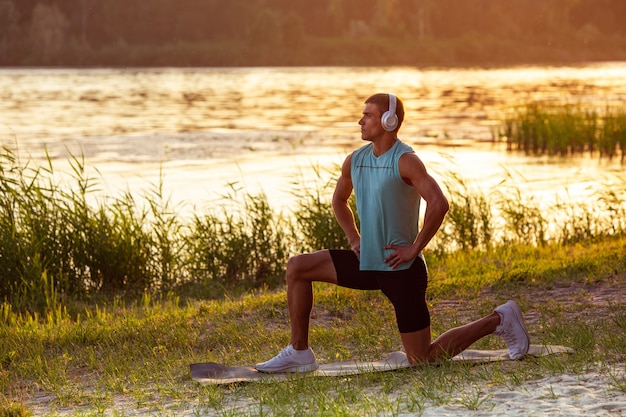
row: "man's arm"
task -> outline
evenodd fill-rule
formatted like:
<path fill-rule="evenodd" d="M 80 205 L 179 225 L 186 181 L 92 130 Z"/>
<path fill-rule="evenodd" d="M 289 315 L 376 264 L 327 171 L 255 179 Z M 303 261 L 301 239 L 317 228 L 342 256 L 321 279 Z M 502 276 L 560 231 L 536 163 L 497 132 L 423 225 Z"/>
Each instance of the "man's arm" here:
<path fill-rule="evenodd" d="M 344 232 L 349 242 L 352 249 L 358 257 L 360 255 L 360 235 L 357 229 L 354 216 L 348 202 L 353 190 L 353 186 L 351 178 L 351 163 L 352 155 L 349 155 L 344 162 L 341 169 L 341 173 L 334 192 L 332 200 L 332 204 L 336 219 Z"/>
<path fill-rule="evenodd" d="M 441 189 L 435 180 L 430 176 L 421 160 L 414 153 L 407 153 L 402 155 L 399 161 L 399 167 L 402 178 L 409 184 L 413 186 L 426 202 L 426 208 L 423 225 L 414 242 L 411 246 L 404 246 L 390 245 L 385 249 L 393 249 L 396 251 L 384 260 L 389 265 L 394 268 L 403 263 L 415 258 L 423 250 L 433 237 L 441 225 L 449 208 L 449 204 Z"/>

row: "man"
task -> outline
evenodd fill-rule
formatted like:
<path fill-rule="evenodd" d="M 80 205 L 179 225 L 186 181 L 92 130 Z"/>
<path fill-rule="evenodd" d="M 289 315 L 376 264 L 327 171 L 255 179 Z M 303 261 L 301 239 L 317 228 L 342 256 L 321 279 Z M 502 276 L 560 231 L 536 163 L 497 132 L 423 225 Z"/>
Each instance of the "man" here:
<path fill-rule="evenodd" d="M 410 363 L 431 362 L 455 356 L 480 338 L 493 333 L 505 338 L 511 359 L 520 359 L 528 352 L 529 338 L 525 328 L 521 311 L 515 302 L 511 301 L 496 308 L 493 313 L 469 324 L 449 330 L 431 342 L 430 317 L 426 301 L 427 272 L 422 252 L 439 228 L 449 208 L 449 204 L 436 181 L 428 174 L 424 165 L 411 148 L 399 140 L 397 135 L 404 118 L 403 102 L 390 94 L 375 94 L 366 100 L 363 115 L 359 122 L 362 139 L 369 143 L 350 154 L 343 164 L 332 200 L 335 215 L 351 246 L 351 250 L 322 250 L 289 258 L 286 271 L 288 307 L 291 324 L 291 343 L 271 360 L 255 365 L 259 372 L 304 372 L 316 370 L 318 366 L 308 342 L 309 318 L 313 302 L 312 281 L 321 281 L 361 290 L 381 290 L 393 304 L 404 350 Z M 348 200 L 354 190 L 361 227 L 358 231 Z M 427 204 L 424 216 L 423 229 L 419 230 L 419 206 L 422 198 Z"/>

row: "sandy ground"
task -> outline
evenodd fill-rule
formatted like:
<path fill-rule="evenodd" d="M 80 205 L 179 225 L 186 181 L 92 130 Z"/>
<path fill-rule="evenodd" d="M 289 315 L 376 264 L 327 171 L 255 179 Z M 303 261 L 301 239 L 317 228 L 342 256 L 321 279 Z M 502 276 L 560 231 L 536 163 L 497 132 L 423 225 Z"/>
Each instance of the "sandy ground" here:
<path fill-rule="evenodd" d="M 613 378 L 620 378 L 623 382 L 625 375 L 623 362 L 610 372 L 591 372 L 581 375 L 564 374 L 525 383 L 515 389 L 481 387 L 479 391 L 480 399 L 485 399 L 476 410 L 471 410 L 459 400 L 458 404 L 426 407 L 422 416 L 541 416 L 619 416 L 626 415 L 626 392 L 618 390 L 615 386 Z"/>
<path fill-rule="evenodd" d="M 527 382 L 514 388 L 481 386 L 459 393 L 447 405 L 424 404 L 422 409 L 411 413 L 385 414 L 380 415 L 414 416 L 419 415 L 426 417 L 467 416 L 475 417 L 490 416 L 622 416 L 626 415 L 626 394 L 624 386 L 626 375 L 624 362 L 601 371 L 588 372 L 582 375 L 564 374 Z M 99 414 L 93 409 L 90 415 L 101 415 L 150 416 L 154 415 L 171 416 L 190 416 L 257 415 L 259 410 L 255 400 L 247 398 L 239 400 L 233 399 L 230 407 L 226 406 L 218 412 L 200 407 L 192 401 L 188 403 L 166 404 L 154 409 L 154 404 L 145 407 L 137 406 L 137 401 L 119 396 L 111 407 Z M 39 398 L 39 404 L 29 408 L 35 416 L 55 415 L 46 403 L 53 398 Z M 87 410 L 57 409 L 57 415 L 85 415 Z M 477 399 L 479 403 L 475 409 L 471 409 L 471 403 Z M 616 380 L 622 382 L 621 390 L 616 387 Z"/>

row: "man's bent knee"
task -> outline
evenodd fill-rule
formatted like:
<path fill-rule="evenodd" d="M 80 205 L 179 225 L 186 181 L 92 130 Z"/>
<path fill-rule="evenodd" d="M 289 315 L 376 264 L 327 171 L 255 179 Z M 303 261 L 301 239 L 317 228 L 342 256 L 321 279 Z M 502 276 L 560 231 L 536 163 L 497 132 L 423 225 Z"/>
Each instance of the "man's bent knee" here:
<path fill-rule="evenodd" d="M 286 277 L 287 283 L 293 282 L 297 279 L 302 276 L 301 270 L 301 266 L 302 262 L 301 257 L 304 255 L 297 255 L 289 258 L 287 262 L 286 273 Z"/>

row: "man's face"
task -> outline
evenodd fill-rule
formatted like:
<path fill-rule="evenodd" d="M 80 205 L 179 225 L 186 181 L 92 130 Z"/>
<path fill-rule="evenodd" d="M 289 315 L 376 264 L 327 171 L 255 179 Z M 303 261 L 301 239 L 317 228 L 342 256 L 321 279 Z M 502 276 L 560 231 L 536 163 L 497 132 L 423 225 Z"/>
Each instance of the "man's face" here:
<path fill-rule="evenodd" d="M 362 117 L 359 121 L 359 125 L 361 126 L 361 134 L 363 140 L 372 141 L 386 133 L 381 124 L 381 119 L 382 113 L 374 103 L 366 103 Z"/>

